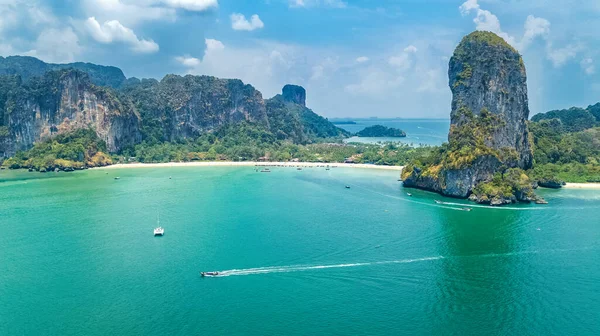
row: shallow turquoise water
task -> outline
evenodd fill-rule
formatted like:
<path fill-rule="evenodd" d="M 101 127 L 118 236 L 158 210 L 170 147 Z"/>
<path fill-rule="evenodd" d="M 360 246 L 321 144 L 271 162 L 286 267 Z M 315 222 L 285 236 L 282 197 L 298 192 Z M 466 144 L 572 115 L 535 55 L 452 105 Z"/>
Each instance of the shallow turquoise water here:
<path fill-rule="evenodd" d="M 0 171 L 0 227 L 4 228 L 0 246 L 0 335 L 191 335 L 209 332 L 218 335 L 256 334 L 261 335 L 349 334 L 356 335 L 596 335 L 600 327 L 600 192 L 576 190 L 542 191 L 550 206 L 518 206 L 500 209 L 475 208 L 470 212 L 459 211 L 457 206 L 438 206 L 433 202 L 438 196 L 414 190 L 411 198 L 403 191 L 396 172 L 353 169 L 273 169 L 272 173 L 258 173 L 252 168 L 152 168 L 43 174 Z M 151 236 L 158 212 L 166 232 L 163 238 Z M 225 277 L 201 279 L 197 273 L 202 270 L 222 270 Z"/>

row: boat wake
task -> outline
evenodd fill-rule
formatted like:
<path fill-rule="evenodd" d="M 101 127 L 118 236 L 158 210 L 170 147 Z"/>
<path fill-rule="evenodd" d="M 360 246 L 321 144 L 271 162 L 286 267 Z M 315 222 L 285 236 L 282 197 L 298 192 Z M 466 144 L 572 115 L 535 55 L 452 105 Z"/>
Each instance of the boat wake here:
<path fill-rule="evenodd" d="M 431 257 L 412 259 L 407 259 L 388 261 L 343 264 L 317 265 L 312 266 L 310 265 L 285 266 L 265 267 L 260 268 L 238 269 L 219 271 L 218 277 L 254 275 L 260 274 L 281 273 L 296 272 L 316 270 L 330 269 L 354 267 L 360 267 L 378 265 L 399 264 L 419 262 L 432 261 L 445 258 L 442 256 L 437 256 L 435 257 Z"/>
<path fill-rule="evenodd" d="M 535 250 L 500 253 L 480 254 L 457 256 L 439 256 L 409 259 L 404 259 L 388 261 L 353 263 L 322 265 L 307 265 L 285 266 L 278 266 L 257 268 L 239 269 L 235 269 L 219 271 L 215 277 L 243 276 L 264 274 L 296 272 L 333 269 L 355 267 L 361 267 L 381 265 L 404 264 L 420 262 L 434 261 L 444 259 L 473 258 L 497 258 L 546 253 L 552 253 L 571 252 L 597 249 L 597 246 L 585 247 L 570 249 Z"/>

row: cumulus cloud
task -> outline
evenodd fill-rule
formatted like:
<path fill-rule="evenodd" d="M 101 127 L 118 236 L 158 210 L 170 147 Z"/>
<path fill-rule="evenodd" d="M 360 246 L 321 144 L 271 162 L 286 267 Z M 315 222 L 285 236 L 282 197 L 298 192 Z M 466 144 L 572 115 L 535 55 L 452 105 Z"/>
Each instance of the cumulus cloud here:
<path fill-rule="evenodd" d="M 525 51 L 537 38 L 541 38 L 546 43 L 546 56 L 556 68 L 562 67 L 568 62 L 576 57 L 584 48 L 578 44 L 570 44 L 561 48 L 555 48 L 550 36 L 551 30 L 551 23 L 546 19 L 529 15 L 526 19 L 524 26 L 523 36 L 518 39 L 502 31 L 498 17 L 490 12 L 481 8 L 477 0 L 466 0 L 459 8 L 463 16 L 475 12 L 476 16 L 473 21 L 476 25 L 477 30 L 491 31 L 497 34 L 506 40 L 510 44 L 521 52 Z"/>
<path fill-rule="evenodd" d="M 251 16 L 250 20 L 247 20 L 243 14 L 236 13 L 232 13 L 230 17 L 231 21 L 232 29 L 237 30 L 247 31 L 251 31 L 263 28 L 264 24 L 261 20 L 257 14 Z"/>
<path fill-rule="evenodd" d="M 77 36 L 70 27 L 62 29 L 49 28 L 42 31 L 39 35 L 34 44 L 34 48 L 25 54 L 39 58 L 47 62 L 62 63 L 73 62 L 82 49 L 79 44 L 79 40 Z"/>
<path fill-rule="evenodd" d="M 356 58 L 356 62 L 359 63 L 364 63 L 369 61 L 370 60 L 369 57 L 363 56 Z"/>
<path fill-rule="evenodd" d="M 321 7 L 340 8 L 347 8 L 347 2 L 340 0 L 289 0 L 289 6 L 293 8 L 303 8 L 316 7 L 323 6 Z"/>
<path fill-rule="evenodd" d="M 138 53 L 153 53 L 159 50 L 159 45 L 152 40 L 141 39 L 137 37 L 133 30 L 122 25 L 119 21 L 115 20 L 105 22 L 101 25 L 94 17 L 89 17 L 85 23 L 85 27 L 88 33 L 97 41 L 104 44 L 109 44 L 119 42 L 129 45 L 131 50 Z"/>
<path fill-rule="evenodd" d="M 199 66 L 201 62 L 201 60 L 197 58 L 189 56 L 190 55 L 187 55 L 183 56 L 179 56 L 174 59 L 181 64 L 186 67 L 193 68 Z"/>
<path fill-rule="evenodd" d="M 206 53 L 214 51 L 222 50 L 226 47 L 225 46 L 221 41 L 214 39 L 207 38 L 205 39 L 206 49 Z"/>
<path fill-rule="evenodd" d="M 468 15 L 475 11 L 475 17 L 473 21 L 476 25 L 476 29 L 482 31 L 489 31 L 495 33 L 506 40 L 510 45 L 516 46 L 516 42 L 514 38 L 508 34 L 502 31 L 500 23 L 498 17 L 487 10 L 481 9 L 478 0 L 468 0 L 462 4 L 459 8 L 463 16 Z"/>
<path fill-rule="evenodd" d="M 404 49 L 404 52 L 409 53 L 415 53 L 419 50 L 415 47 L 416 46 L 410 45 Z"/>
<path fill-rule="evenodd" d="M 520 49 L 525 49 L 535 38 L 540 37 L 547 39 L 550 33 L 550 27 L 551 25 L 549 21 L 543 18 L 538 18 L 532 15 L 529 15 L 526 20 L 524 27 L 525 31 L 522 39 L 520 45 Z"/>
<path fill-rule="evenodd" d="M 415 46 L 409 45 L 408 47 L 404 48 L 403 52 L 397 55 L 392 56 L 388 58 L 388 63 L 399 71 L 404 71 L 408 70 L 413 66 L 414 60 L 414 54 L 419 50 Z"/>

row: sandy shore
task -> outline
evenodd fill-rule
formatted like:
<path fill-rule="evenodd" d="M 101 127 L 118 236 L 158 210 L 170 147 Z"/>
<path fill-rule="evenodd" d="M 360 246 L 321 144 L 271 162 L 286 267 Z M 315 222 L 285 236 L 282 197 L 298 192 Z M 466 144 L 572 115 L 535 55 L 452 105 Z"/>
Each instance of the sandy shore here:
<path fill-rule="evenodd" d="M 330 163 L 288 162 L 260 162 L 244 161 L 242 162 L 182 162 L 160 163 L 143 163 L 117 164 L 109 166 L 93 168 L 94 169 L 111 169 L 134 168 L 148 168 L 171 167 L 245 167 L 249 166 L 274 167 L 323 167 L 329 165 L 330 167 L 351 168 L 364 168 L 369 169 L 392 170 L 401 171 L 404 166 L 386 166 L 367 164 Z"/>
<path fill-rule="evenodd" d="M 563 187 L 565 188 L 572 189 L 600 189 L 600 183 L 565 183 L 567 184 Z"/>

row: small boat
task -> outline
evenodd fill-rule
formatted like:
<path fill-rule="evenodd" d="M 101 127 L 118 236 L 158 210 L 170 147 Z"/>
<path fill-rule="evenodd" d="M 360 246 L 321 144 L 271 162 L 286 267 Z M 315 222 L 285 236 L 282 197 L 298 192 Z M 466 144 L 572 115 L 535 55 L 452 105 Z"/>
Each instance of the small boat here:
<path fill-rule="evenodd" d="M 297 170 L 301 171 L 303 169 L 301 168 L 297 168 Z"/>
<path fill-rule="evenodd" d="M 435 200 L 435 203 L 438 204 L 443 204 L 445 203 L 439 200 Z"/>
<path fill-rule="evenodd" d="M 412 197 L 413 195 L 411 193 L 407 193 L 407 196 Z"/>
<path fill-rule="evenodd" d="M 163 228 L 158 224 L 160 224 L 159 215 L 157 215 L 157 223 L 158 227 L 154 229 L 154 236 L 163 236 L 164 234 L 164 228 Z"/>
<path fill-rule="evenodd" d="M 120 177 L 116 177 L 113 179 L 118 180 L 120 179 Z"/>
<path fill-rule="evenodd" d="M 466 208 L 461 208 L 462 211 L 467 211 L 468 212 L 472 211 L 472 208 L 464 207 Z"/>
<path fill-rule="evenodd" d="M 346 189 L 350 189 L 350 186 L 346 185 L 345 187 Z"/>
<path fill-rule="evenodd" d="M 270 169 L 266 168 L 260 171 L 263 173 L 270 173 L 271 172 Z"/>
<path fill-rule="evenodd" d="M 203 277 L 214 277 L 219 276 L 219 272 L 200 272 L 200 275 Z"/>

